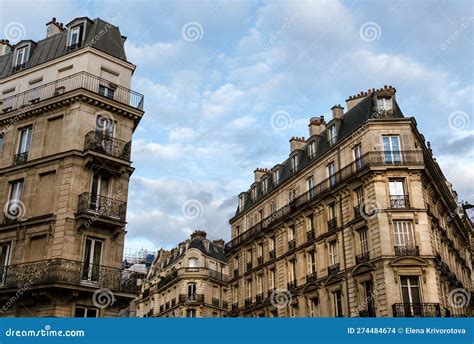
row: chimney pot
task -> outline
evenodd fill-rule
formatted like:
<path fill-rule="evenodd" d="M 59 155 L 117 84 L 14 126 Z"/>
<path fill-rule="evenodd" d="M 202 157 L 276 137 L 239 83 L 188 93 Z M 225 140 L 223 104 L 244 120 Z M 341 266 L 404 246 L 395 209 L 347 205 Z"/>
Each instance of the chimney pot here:
<path fill-rule="evenodd" d="M 62 32 L 64 31 L 62 24 L 58 23 L 56 19 L 56 17 L 53 17 L 51 21 L 47 23 L 46 22 L 47 30 L 46 36 L 47 38 Z"/>

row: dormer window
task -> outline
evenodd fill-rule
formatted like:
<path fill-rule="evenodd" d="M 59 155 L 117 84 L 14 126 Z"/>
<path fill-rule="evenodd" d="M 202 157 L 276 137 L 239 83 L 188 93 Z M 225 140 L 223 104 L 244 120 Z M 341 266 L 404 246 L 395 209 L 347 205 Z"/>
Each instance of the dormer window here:
<path fill-rule="evenodd" d="M 265 194 L 268 192 L 268 178 L 264 178 L 262 181 L 262 193 Z"/>
<path fill-rule="evenodd" d="M 311 141 L 308 145 L 308 156 L 310 160 L 314 158 L 316 154 L 316 146 L 315 141 Z"/>
<path fill-rule="evenodd" d="M 251 190 L 251 196 L 253 201 L 255 201 L 257 198 L 257 188 L 255 185 Z"/>
<path fill-rule="evenodd" d="M 67 49 L 72 50 L 81 46 L 82 41 L 84 32 L 84 26 L 83 24 L 70 28 L 69 45 Z"/>
<path fill-rule="evenodd" d="M 390 98 L 378 98 L 377 101 L 377 107 L 379 111 L 389 111 L 393 109 L 392 99 Z"/>
<path fill-rule="evenodd" d="M 15 66 L 19 66 L 24 64 L 27 60 L 27 47 L 23 47 L 19 49 L 18 49 Z"/>
<path fill-rule="evenodd" d="M 335 125 L 331 125 L 333 126 L 329 127 L 328 136 L 329 134 L 328 141 L 329 139 L 329 144 L 332 145 L 336 142 L 337 138 L 337 134 L 336 127 Z"/>
<path fill-rule="evenodd" d="M 278 169 L 273 172 L 273 181 L 274 185 L 278 185 L 280 180 L 280 172 Z"/>
<path fill-rule="evenodd" d="M 240 195 L 239 198 L 239 211 L 242 211 L 244 207 L 244 195 Z"/>
<path fill-rule="evenodd" d="M 291 165 L 292 171 L 293 173 L 297 171 L 298 169 L 298 156 L 299 155 L 295 154 L 291 157 Z"/>

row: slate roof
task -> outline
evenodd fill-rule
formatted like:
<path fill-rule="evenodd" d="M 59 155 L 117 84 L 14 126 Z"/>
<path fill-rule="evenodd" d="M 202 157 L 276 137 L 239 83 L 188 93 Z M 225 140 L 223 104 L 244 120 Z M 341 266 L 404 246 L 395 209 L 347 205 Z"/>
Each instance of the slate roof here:
<path fill-rule="evenodd" d="M 304 145 L 303 154 L 299 154 L 298 171 L 300 171 L 326 153 L 329 149 L 349 136 L 370 119 L 374 119 L 378 117 L 374 109 L 376 102 L 374 93 L 371 94 L 367 96 L 342 116 L 337 134 L 337 139 L 335 144 L 330 145 L 328 139 L 328 128 L 323 131 L 319 140 L 315 140 L 316 148 L 316 156 L 309 160 L 308 145 Z M 291 166 L 291 159 L 289 158 L 281 163 L 280 176 L 279 184 L 275 187 L 272 182 L 269 183 L 267 195 L 274 189 L 278 187 L 287 180 L 294 175 Z M 252 201 L 250 197 L 247 197 L 243 212 L 255 204 L 259 203 L 264 196 L 259 189 L 256 201 Z M 404 118 L 404 115 L 395 100 L 394 102 L 394 110 L 390 118 Z M 326 127 L 329 128 L 335 121 L 331 120 Z M 239 210 L 237 206 L 235 216 L 239 215 Z M 312 139 L 309 137 L 307 143 Z M 270 181 L 272 177 L 270 173 Z"/>
<path fill-rule="evenodd" d="M 34 43 L 31 46 L 30 57 L 25 66 L 22 70 L 36 66 L 68 54 L 74 51 L 82 49 L 88 46 L 91 46 L 103 52 L 122 60 L 126 61 L 126 56 L 121 34 L 119 28 L 101 19 L 97 18 L 87 23 L 86 32 L 86 37 L 80 48 L 69 51 L 66 43 L 67 39 L 67 31 L 62 32 Z M 12 67 L 14 51 L 0 57 L 0 79 L 5 78 L 15 73 Z"/>

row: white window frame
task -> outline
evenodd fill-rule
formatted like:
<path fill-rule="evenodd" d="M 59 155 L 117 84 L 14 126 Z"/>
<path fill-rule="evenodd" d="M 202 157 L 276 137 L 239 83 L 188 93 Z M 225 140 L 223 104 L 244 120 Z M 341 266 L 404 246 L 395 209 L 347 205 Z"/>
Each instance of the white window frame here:
<path fill-rule="evenodd" d="M 275 287 L 275 270 L 273 269 L 269 269 L 268 272 L 269 272 L 268 275 L 269 289 L 274 289 Z"/>
<path fill-rule="evenodd" d="M 338 245 L 338 244 L 336 240 L 335 240 L 329 243 L 329 245 L 328 250 L 329 248 L 329 260 L 330 266 L 334 265 L 339 264 Z"/>
<path fill-rule="evenodd" d="M 335 164 L 336 163 L 332 162 L 328 164 L 327 167 L 329 182 L 330 187 L 334 186 L 336 184 L 335 173 Z"/>
<path fill-rule="evenodd" d="M 395 241 L 395 246 L 408 247 L 415 246 L 414 230 L 412 221 L 401 221 L 397 220 L 393 222 L 393 226 Z"/>
<path fill-rule="evenodd" d="M 362 254 L 365 253 L 366 253 L 369 251 L 368 242 L 368 232 L 367 228 L 364 228 L 359 231 L 360 246 L 361 252 Z"/>

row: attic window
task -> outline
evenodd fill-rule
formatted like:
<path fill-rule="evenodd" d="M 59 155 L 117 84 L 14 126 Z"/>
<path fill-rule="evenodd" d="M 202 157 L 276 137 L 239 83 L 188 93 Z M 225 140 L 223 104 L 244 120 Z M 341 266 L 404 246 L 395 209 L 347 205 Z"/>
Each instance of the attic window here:
<path fill-rule="evenodd" d="M 280 176 L 280 171 L 278 169 L 273 172 L 273 179 L 274 185 L 278 185 L 279 184 Z"/>
<path fill-rule="evenodd" d="M 251 191 L 251 196 L 253 201 L 255 201 L 257 198 L 257 188 L 258 187 L 254 186 Z"/>
<path fill-rule="evenodd" d="M 262 193 L 265 194 L 268 192 L 268 178 L 264 178 L 262 181 Z"/>
<path fill-rule="evenodd" d="M 29 46 L 24 46 L 17 49 L 16 52 L 14 63 L 14 70 L 18 70 L 24 67 L 28 59 L 28 50 Z"/>
<path fill-rule="evenodd" d="M 316 154 L 316 146 L 315 141 L 311 141 L 308 145 L 308 156 L 310 160 L 314 158 Z"/>
<path fill-rule="evenodd" d="M 328 136 L 329 144 L 332 145 L 336 143 L 337 137 L 336 127 L 335 125 L 331 125 L 333 126 L 329 127 L 328 133 L 329 137 Z"/>
<path fill-rule="evenodd" d="M 297 171 L 298 169 L 298 156 L 299 155 L 295 154 L 291 157 L 291 168 L 293 173 Z"/>
<path fill-rule="evenodd" d="M 393 109 L 392 99 L 390 98 L 378 98 L 377 101 L 377 106 L 378 110 L 385 111 L 389 111 Z"/>
<path fill-rule="evenodd" d="M 239 198 L 239 211 L 242 211 L 244 207 L 244 195 L 240 195 Z"/>
<path fill-rule="evenodd" d="M 82 24 L 71 28 L 70 30 L 69 43 L 68 49 L 71 50 L 75 49 L 81 46 L 82 41 L 84 32 L 84 25 Z"/>

